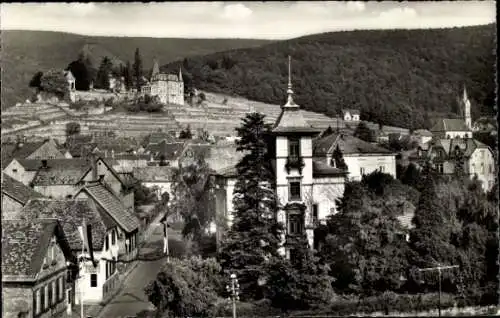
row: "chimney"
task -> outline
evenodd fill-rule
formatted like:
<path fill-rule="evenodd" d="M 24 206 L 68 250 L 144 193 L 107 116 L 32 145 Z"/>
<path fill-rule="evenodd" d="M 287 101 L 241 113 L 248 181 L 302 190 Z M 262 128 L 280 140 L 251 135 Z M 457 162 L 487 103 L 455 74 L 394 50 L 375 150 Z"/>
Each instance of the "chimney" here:
<path fill-rule="evenodd" d="M 47 169 L 48 168 L 47 161 L 48 160 L 43 159 L 45 160 L 41 160 L 42 165 L 42 169 Z"/>
<path fill-rule="evenodd" d="M 93 181 L 97 181 L 98 179 L 97 163 L 97 159 L 95 154 L 93 152 L 91 155 L 91 161 L 92 177 Z"/>

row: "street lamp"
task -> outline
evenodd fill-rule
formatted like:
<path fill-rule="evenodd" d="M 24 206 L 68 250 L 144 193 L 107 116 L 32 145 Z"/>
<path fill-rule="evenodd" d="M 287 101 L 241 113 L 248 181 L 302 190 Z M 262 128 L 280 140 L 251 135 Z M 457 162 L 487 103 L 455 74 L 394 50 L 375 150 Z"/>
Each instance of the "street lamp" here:
<path fill-rule="evenodd" d="M 233 318 L 236 318 L 236 303 L 239 299 L 239 285 L 236 274 L 235 275 L 234 273 L 230 275 L 231 281 L 231 286 L 227 285 L 226 284 L 226 289 L 230 294 L 230 298 L 232 301 L 233 314 Z"/>

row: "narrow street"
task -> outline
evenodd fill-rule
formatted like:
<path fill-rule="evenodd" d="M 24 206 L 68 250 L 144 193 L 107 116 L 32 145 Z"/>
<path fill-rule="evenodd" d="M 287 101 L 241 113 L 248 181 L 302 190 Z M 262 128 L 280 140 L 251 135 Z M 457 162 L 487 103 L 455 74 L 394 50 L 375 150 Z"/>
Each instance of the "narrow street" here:
<path fill-rule="evenodd" d="M 153 261 L 141 261 L 125 280 L 123 288 L 120 292 L 101 312 L 99 317 L 119 318 L 120 317 L 133 317 L 138 313 L 145 310 L 151 310 L 155 308 L 148 300 L 144 292 L 144 288 L 150 281 L 154 279 L 164 263 L 166 262 L 166 258 Z M 150 238 L 139 252 L 142 258 L 157 258 L 163 253 L 163 226 L 160 224 L 153 224 L 154 229 Z M 181 232 L 169 229 L 169 244 L 171 256 L 179 256 L 179 253 L 183 251 L 183 245 Z"/>

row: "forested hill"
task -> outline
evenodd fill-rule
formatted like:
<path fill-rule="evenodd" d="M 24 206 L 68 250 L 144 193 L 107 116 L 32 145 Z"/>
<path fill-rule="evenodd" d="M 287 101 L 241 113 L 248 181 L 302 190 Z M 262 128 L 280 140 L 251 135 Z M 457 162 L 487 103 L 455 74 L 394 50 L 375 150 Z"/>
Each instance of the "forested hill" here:
<path fill-rule="evenodd" d="M 334 115 L 344 108 L 359 108 L 362 112 L 362 118 L 376 122 L 409 128 L 429 127 L 430 119 L 438 115 L 447 115 L 458 113 L 456 99 L 461 94 L 465 83 L 472 105 L 473 120 L 479 116 L 494 113 L 495 93 L 495 37 L 496 25 L 445 29 L 354 31 L 318 34 L 269 44 L 256 48 L 239 49 L 181 60 L 165 65 L 162 69 L 175 71 L 182 62 L 186 84 L 205 90 L 241 96 L 254 100 L 270 103 L 284 104 L 287 81 L 287 56 L 291 54 L 294 91 L 298 104 L 308 110 Z"/>
<path fill-rule="evenodd" d="M 2 81 L 1 93 L 2 109 L 12 106 L 17 102 L 23 101 L 29 98 L 31 94 L 31 90 L 28 86 L 30 80 L 37 71 L 46 71 L 52 68 L 66 68 L 69 63 L 77 59 L 79 53 L 83 51 L 89 54 L 96 68 L 105 55 L 116 63 L 129 61 L 133 62 L 135 49 L 139 48 L 145 69 L 152 67 L 154 57 L 158 58 L 160 62 L 166 63 L 187 57 L 208 54 L 232 49 L 254 47 L 273 42 L 266 40 L 238 39 L 196 39 L 172 38 L 120 37 L 87 36 L 60 32 L 13 30 L 1 30 L 2 57 L 1 61 Z"/>

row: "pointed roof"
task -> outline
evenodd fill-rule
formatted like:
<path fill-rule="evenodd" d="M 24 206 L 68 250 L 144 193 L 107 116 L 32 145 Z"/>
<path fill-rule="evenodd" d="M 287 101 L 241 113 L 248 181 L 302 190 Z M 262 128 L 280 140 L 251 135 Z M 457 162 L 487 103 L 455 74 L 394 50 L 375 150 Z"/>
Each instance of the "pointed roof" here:
<path fill-rule="evenodd" d="M 435 132 L 456 131 L 464 131 L 469 132 L 470 130 L 466 125 L 463 119 L 453 119 L 445 118 L 440 120 L 431 128 L 431 132 Z"/>
<path fill-rule="evenodd" d="M 6 174 L 2 172 L 2 194 L 6 195 L 10 197 L 23 205 L 24 205 L 32 198 L 42 198 L 43 196 L 39 193 L 35 191 L 31 188 L 16 180 L 12 178 Z"/>
<path fill-rule="evenodd" d="M 182 68 L 180 65 L 179 70 L 179 76 L 178 74 L 179 79 L 178 80 L 182 82 L 183 81 L 182 72 Z"/>
<path fill-rule="evenodd" d="M 160 73 L 159 68 L 159 67 L 157 59 L 154 59 L 154 61 L 151 77 L 152 78 L 156 75 Z"/>
<path fill-rule="evenodd" d="M 282 110 L 273 127 L 272 132 L 276 134 L 316 134 L 320 132 L 320 130 L 313 128 L 308 124 L 304 118 L 299 106 L 294 102 L 293 98 L 293 94 L 291 78 L 291 58 L 289 55 L 289 74 L 287 94 L 288 93 L 287 102 L 282 108 Z"/>

